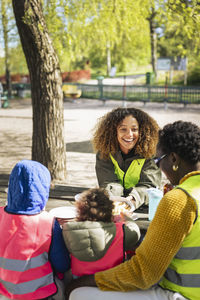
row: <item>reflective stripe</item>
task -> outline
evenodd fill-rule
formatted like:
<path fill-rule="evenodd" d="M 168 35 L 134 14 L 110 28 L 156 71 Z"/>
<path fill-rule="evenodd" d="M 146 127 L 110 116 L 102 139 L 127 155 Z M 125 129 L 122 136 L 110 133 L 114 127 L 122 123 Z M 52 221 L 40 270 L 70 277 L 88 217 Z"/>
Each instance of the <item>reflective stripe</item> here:
<path fill-rule="evenodd" d="M 175 258 L 180 259 L 187 260 L 191 260 L 200 259 L 200 247 L 184 247 L 180 248 L 180 249 L 175 256 Z"/>
<path fill-rule="evenodd" d="M 173 283 L 183 287 L 199 288 L 200 286 L 200 274 L 179 274 L 174 270 L 170 268 L 168 268 L 164 274 L 165 278 Z"/>
<path fill-rule="evenodd" d="M 24 294 L 33 292 L 37 290 L 39 286 L 40 287 L 44 287 L 44 286 L 52 284 L 54 282 L 52 273 L 37 279 L 30 281 L 18 284 L 17 285 L 6 281 L 1 280 L 1 282 L 7 290 L 11 293 L 15 295 L 22 295 Z"/>
<path fill-rule="evenodd" d="M 17 271 L 22 272 L 26 271 L 30 269 L 36 268 L 45 265 L 48 260 L 48 254 L 49 253 L 45 252 L 44 253 L 32 258 L 28 260 L 9 259 L 1 257 L 0 258 L 0 268 L 13 271 Z"/>

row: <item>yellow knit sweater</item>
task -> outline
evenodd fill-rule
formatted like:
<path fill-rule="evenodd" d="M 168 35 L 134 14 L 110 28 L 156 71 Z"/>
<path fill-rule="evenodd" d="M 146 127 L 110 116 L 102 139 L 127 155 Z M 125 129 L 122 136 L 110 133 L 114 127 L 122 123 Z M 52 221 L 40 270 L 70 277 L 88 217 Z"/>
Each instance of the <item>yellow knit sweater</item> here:
<path fill-rule="evenodd" d="M 190 232 L 196 216 L 196 206 L 194 200 L 181 190 L 179 189 L 173 189 L 164 195 L 158 207 L 155 215 L 148 229 L 144 240 L 136 251 L 136 255 L 129 260 L 111 269 L 101 272 L 95 274 L 95 280 L 98 287 L 102 290 L 127 291 L 141 289 L 147 289 L 158 282 L 162 277 L 172 259 L 179 249 L 184 239 Z M 184 177 L 180 182 L 181 183 L 190 176 L 196 174 L 200 174 L 200 172 L 191 172 Z"/>

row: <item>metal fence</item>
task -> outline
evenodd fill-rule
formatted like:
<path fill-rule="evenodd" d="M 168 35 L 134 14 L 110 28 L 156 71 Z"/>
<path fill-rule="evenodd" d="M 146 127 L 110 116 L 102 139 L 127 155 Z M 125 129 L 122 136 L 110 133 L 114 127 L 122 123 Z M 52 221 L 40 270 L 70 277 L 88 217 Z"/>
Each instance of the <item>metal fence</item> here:
<path fill-rule="evenodd" d="M 161 86 L 145 85 L 132 85 L 126 86 L 120 85 L 122 86 L 116 85 L 106 85 L 100 84 L 96 85 L 82 84 L 77 84 L 82 91 L 81 98 L 86 98 L 104 100 L 119 100 L 134 101 L 153 102 L 179 103 L 188 104 L 200 104 L 200 86 L 198 87 Z"/>
<path fill-rule="evenodd" d="M 117 85 L 89 84 L 71 83 L 67 83 L 67 85 L 75 85 L 79 87 L 82 91 L 81 98 L 98 99 L 103 101 L 110 100 L 136 101 L 149 102 L 172 103 L 195 104 L 200 104 L 200 86 L 193 87 L 189 86 L 165 86 L 143 85 Z M 12 86 L 13 90 L 20 91 L 20 87 L 26 90 L 30 90 L 30 84 L 13 84 Z"/>

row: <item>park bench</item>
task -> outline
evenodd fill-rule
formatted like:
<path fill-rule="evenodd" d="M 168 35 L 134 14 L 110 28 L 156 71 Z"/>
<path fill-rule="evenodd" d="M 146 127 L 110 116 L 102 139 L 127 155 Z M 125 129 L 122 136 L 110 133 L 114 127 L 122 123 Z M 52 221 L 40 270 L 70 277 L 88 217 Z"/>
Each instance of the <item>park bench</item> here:
<path fill-rule="evenodd" d="M 82 93 L 81 89 L 77 89 L 79 88 L 75 85 L 63 85 L 62 88 L 64 99 L 67 98 L 67 99 L 72 98 L 73 100 L 78 98 L 80 97 Z"/>

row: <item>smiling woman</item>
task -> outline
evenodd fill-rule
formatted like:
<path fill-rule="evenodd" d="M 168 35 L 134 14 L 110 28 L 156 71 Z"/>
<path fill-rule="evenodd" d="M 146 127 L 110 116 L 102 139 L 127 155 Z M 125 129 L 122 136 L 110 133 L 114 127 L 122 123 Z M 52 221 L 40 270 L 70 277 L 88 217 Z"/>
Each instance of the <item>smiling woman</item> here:
<path fill-rule="evenodd" d="M 122 122 L 121 122 L 117 128 L 117 138 L 119 143 L 120 149 L 124 152 L 122 153 L 128 154 L 131 149 L 135 146 L 138 140 L 139 136 L 139 125 L 136 119 L 131 115 L 126 117 L 125 118 Z"/>
<path fill-rule="evenodd" d="M 142 205 L 148 205 L 148 188 L 159 188 L 161 183 L 161 172 L 152 158 L 155 154 L 158 137 L 158 126 L 155 120 L 144 111 L 131 107 L 133 108 L 117 108 L 109 112 L 100 119 L 95 128 L 93 139 L 93 145 L 96 152 L 96 173 L 99 186 L 107 189 L 110 195 L 110 199 L 114 201 L 122 201 L 130 204 L 131 211 L 138 208 Z"/>

